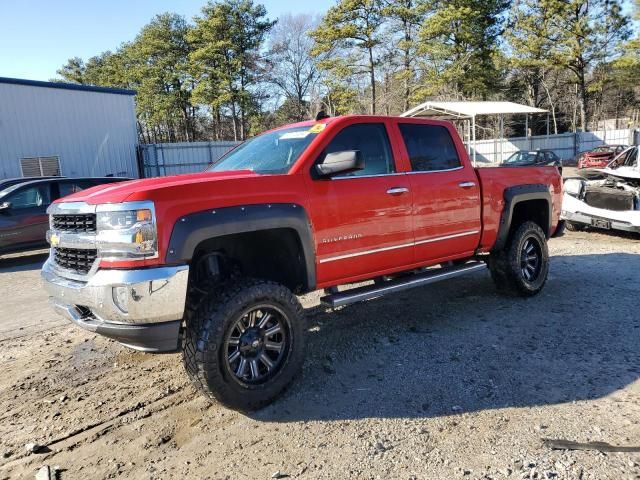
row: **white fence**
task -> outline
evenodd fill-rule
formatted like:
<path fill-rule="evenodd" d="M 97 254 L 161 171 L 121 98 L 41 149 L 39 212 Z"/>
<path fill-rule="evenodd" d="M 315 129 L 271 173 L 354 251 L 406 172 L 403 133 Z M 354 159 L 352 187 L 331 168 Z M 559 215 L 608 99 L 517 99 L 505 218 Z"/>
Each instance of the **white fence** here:
<path fill-rule="evenodd" d="M 556 135 L 527 137 L 518 137 L 505 139 L 477 140 L 475 146 L 477 166 L 495 165 L 506 159 L 512 154 L 521 150 L 549 149 L 554 151 L 560 158 L 567 162 L 573 161 L 578 153 L 588 150 L 603 144 L 622 144 L 629 145 L 634 143 L 634 137 L 638 133 L 631 129 L 620 129 L 616 130 L 609 130 L 560 134 Z M 473 145 L 467 145 L 473 159 Z"/>

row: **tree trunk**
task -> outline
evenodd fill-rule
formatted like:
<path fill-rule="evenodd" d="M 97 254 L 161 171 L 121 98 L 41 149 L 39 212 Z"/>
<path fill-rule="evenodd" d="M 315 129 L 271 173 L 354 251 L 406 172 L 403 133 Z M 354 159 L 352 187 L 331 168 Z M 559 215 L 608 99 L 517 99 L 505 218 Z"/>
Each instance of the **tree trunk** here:
<path fill-rule="evenodd" d="M 238 129 L 237 120 L 238 120 L 237 116 L 235 100 L 231 102 L 232 118 L 234 139 L 234 141 L 238 141 Z"/>
<path fill-rule="evenodd" d="M 411 93 L 410 88 L 410 78 L 409 73 L 411 69 L 410 46 L 411 38 L 411 34 L 410 25 L 406 18 L 403 22 L 404 31 L 405 35 L 405 41 L 406 43 L 404 51 L 404 69 L 405 73 L 404 84 L 404 93 L 403 97 L 404 105 L 404 110 L 402 111 L 407 111 L 409 108 L 409 98 Z M 411 3 L 408 7 L 412 8 Z"/>
<path fill-rule="evenodd" d="M 369 47 L 369 68 L 371 87 L 371 102 L 370 111 L 373 116 L 376 112 L 376 95 L 375 72 L 375 64 L 373 58 L 373 49 Z"/>
<path fill-rule="evenodd" d="M 580 100 L 580 112 L 581 128 L 583 132 L 587 131 L 588 120 L 587 115 L 587 91 L 586 84 L 585 73 L 584 69 L 581 69 L 579 78 Z"/>
<path fill-rule="evenodd" d="M 554 129 L 554 134 L 558 134 L 556 114 L 555 104 L 552 100 L 549 89 L 548 89 L 544 80 L 544 78 L 541 78 L 540 82 L 542 86 L 545 91 L 547 98 L 547 100 L 551 108 L 552 117 L 553 121 Z"/>

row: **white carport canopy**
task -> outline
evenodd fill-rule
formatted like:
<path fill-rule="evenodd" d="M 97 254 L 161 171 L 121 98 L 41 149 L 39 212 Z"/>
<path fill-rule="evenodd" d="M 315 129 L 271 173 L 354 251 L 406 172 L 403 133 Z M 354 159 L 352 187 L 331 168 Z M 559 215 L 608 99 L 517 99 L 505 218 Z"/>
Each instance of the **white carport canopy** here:
<path fill-rule="evenodd" d="M 427 101 L 401 114 L 402 117 L 424 117 L 454 120 L 467 120 L 467 136 L 469 148 L 473 145 L 473 160 L 475 166 L 476 156 L 475 144 L 476 140 L 476 117 L 481 116 L 498 115 L 500 122 L 500 139 L 504 139 L 504 115 L 512 115 L 521 114 L 525 115 L 525 130 L 528 137 L 528 114 L 549 113 L 546 110 L 506 101 L 453 101 L 449 102 Z M 549 120 L 547 114 L 547 136 L 549 132 Z M 501 143 L 501 158 L 502 156 L 502 141 Z"/>

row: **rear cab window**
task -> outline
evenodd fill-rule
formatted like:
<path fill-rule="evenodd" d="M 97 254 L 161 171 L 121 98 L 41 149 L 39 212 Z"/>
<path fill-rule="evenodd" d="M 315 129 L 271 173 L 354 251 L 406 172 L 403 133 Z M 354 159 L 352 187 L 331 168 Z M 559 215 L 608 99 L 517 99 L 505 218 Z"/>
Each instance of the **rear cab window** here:
<path fill-rule="evenodd" d="M 405 123 L 399 123 L 398 125 L 408 154 L 412 172 L 431 172 L 444 171 L 462 168 L 462 164 L 453 140 L 447 128 L 440 125 Z"/>

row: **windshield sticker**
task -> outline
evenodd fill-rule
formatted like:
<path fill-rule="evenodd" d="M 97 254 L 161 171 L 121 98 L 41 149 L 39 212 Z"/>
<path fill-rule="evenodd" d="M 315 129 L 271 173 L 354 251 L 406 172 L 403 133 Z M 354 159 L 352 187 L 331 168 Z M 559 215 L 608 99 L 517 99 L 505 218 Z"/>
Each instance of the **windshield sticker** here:
<path fill-rule="evenodd" d="M 296 131 L 292 132 L 288 132 L 283 134 L 279 137 L 279 140 L 296 139 L 301 139 L 306 137 L 311 132 L 307 131 Z"/>
<path fill-rule="evenodd" d="M 316 124 L 312 127 L 310 128 L 309 132 L 315 134 L 319 133 L 325 129 L 326 125 L 327 124 L 322 123 L 320 124 Z"/>

